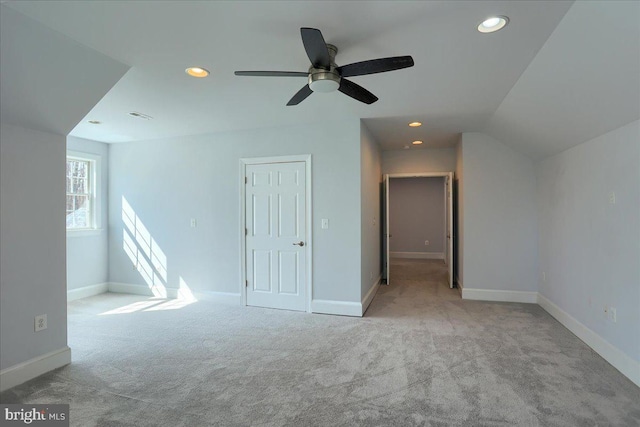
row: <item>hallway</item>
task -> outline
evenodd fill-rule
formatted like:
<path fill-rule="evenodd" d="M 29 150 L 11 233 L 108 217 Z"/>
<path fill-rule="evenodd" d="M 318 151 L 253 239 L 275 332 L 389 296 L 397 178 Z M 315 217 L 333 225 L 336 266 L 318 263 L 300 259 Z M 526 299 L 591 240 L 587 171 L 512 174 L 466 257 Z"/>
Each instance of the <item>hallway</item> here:
<path fill-rule="evenodd" d="M 417 298 L 423 297 L 427 300 L 461 300 L 460 294 L 458 289 L 451 289 L 447 282 L 447 268 L 443 260 L 437 259 L 423 259 L 391 258 L 391 279 L 389 288 L 398 290 L 402 295 L 406 295 L 407 292 Z"/>

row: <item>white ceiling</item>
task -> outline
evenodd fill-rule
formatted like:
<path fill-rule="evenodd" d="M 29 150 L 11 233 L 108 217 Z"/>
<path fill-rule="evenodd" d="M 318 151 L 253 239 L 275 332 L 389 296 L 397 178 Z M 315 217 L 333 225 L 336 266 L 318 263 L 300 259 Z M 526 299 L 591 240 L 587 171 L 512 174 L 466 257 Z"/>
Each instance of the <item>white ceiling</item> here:
<path fill-rule="evenodd" d="M 2 7 L 0 18 L 0 87 L 1 99 L 0 106 L 2 121 L 18 124 L 33 129 L 51 132 L 66 136 L 77 124 L 127 71 L 129 67 L 72 40 L 6 7 Z M 79 76 L 73 73 L 82 70 Z"/>
<path fill-rule="evenodd" d="M 537 158 L 558 151 L 557 137 L 566 145 L 582 142 L 594 133 L 606 131 L 620 121 L 638 119 L 631 96 L 640 99 L 639 42 L 638 2 L 587 2 L 581 4 L 559 1 L 376 1 L 219 2 L 85 1 L 18 1 L 4 4 L 87 46 L 131 68 L 71 132 L 76 136 L 107 142 L 119 142 L 336 120 L 361 117 L 384 149 L 398 149 L 416 139 L 424 139 L 423 147 L 451 146 L 460 132 L 482 130 Z M 381 98 L 377 103 L 366 106 L 338 92 L 313 95 L 296 107 L 286 107 L 288 99 L 307 82 L 302 78 L 234 77 L 234 70 L 269 70 L 306 71 L 309 64 L 300 39 L 299 27 L 319 27 L 328 42 L 338 46 L 337 65 L 381 57 L 412 54 L 416 66 L 404 70 L 351 78 Z M 479 34 L 475 26 L 492 13 L 510 16 L 510 25 L 496 34 Z M 204 66 L 213 72 L 208 79 L 192 79 L 183 72 L 190 65 Z M 576 102 L 591 105 L 586 113 L 599 124 L 582 123 L 580 113 L 569 107 Z M 600 105 L 593 98 L 605 96 L 610 85 L 615 89 L 609 94 L 626 98 L 624 102 L 608 101 Z M 622 19 L 624 25 L 602 28 L 599 14 Z M 150 122 L 128 116 L 130 110 L 152 115 Z M 419 119 L 425 126 L 414 130 L 406 124 Z M 97 126 L 86 123 L 90 118 L 104 122 Z M 13 104 L 2 91 L 3 105 Z M 591 91 L 595 83 L 601 89 Z"/>

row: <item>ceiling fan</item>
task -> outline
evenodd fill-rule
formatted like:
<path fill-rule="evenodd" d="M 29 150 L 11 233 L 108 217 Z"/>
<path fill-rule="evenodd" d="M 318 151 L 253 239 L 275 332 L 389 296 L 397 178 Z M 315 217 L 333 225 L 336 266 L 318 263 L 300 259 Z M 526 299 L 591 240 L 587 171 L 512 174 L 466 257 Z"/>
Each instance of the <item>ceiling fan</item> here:
<path fill-rule="evenodd" d="M 344 77 L 349 77 L 379 73 L 412 67 L 414 62 L 411 56 L 402 56 L 376 59 L 339 66 L 335 65 L 335 56 L 338 50 L 335 46 L 326 43 L 320 30 L 312 28 L 300 28 L 302 41 L 307 54 L 311 62 L 311 66 L 307 72 L 283 71 L 236 71 L 235 75 L 242 76 L 289 77 L 305 77 L 309 82 L 288 101 L 287 106 L 297 105 L 314 92 L 329 92 L 337 90 L 365 104 L 371 104 L 379 100 L 376 96 L 362 87 Z"/>

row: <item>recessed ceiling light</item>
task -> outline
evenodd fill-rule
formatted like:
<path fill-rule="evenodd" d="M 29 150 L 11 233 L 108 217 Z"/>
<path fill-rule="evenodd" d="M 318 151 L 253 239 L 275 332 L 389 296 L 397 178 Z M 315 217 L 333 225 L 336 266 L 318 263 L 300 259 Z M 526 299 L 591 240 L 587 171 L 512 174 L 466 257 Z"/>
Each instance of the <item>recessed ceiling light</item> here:
<path fill-rule="evenodd" d="M 413 141 L 412 144 L 415 145 L 420 145 L 424 142 L 423 141 L 417 140 L 415 141 Z"/>
<path fill-rule="evenodd" d="M 409 123 L 409 126 L 412 127 L 418 127 L 422 126 L 422 123 L 418 121 L 416 121 Z"/>
<path fill-rule="evenodd" d="M 477 27 L 478 31 L 482 33 L 490 33 L 495 32 L 505 27 L 509 23 L 509 18 L 505 16 L 493 16 L 486 19 L 481 23 Z"/>
<path fill-rule="evenodd" d="M 190 67 L 185 70 L 187 74 L 193 77 L 201 78 L 206 77 L 209 75 L 209 71 L 201 67 Z"/>
<path fill-rule="evenodd" d="M 95 125 L 97 125 L 101 124 L 101 121 L 97 120 L 88 120 L 88 123 Z"/>

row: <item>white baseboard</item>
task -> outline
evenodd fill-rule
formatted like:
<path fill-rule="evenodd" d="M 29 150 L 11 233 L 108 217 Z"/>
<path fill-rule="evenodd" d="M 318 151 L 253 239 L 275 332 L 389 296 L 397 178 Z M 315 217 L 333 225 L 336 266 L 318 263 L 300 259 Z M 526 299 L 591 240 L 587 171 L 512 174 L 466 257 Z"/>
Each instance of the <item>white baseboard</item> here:
<path fill-rule="evenodd" d="M 148 286 L 144 285 L 139 285 L 123 283 L 115 282 L 110 282 L 108 287 L 110 292 L 115 293 L 121 293 L 138 295 L 147 296 L 155 296 L 152 291 Z"/>
<path fill-rule="evenodd" d="M 67 302 L 68 302 L 88 297 L 98 295 L 109 291 L 109 283 L 100 283 L 98 284 L 92 285 L 81 287 L 82 288 L 71 289 L 67 291 Z"/>
<path fill-rule="evenodd" d="M 382 280 L 382 275 L 380 275 L 375 282 L 374 282 L 369 290 L 363 299 L 361 304 L 362 308 L 362 312 L 361 315 L 363 316 L 376 294 L 378 290 Z"/>
<path fill-rule="evenodd" d="M 390 252 L 390 258 L 399 258 L 420 259 L 445 259 L 445 254 L 441 252 Z"/>
<path fill-rule="evenodd" d="M 146 285 L 131 284 L 115 282 L 110 282 L 108 285 L 108 292 L 115 293 L 120 293 L 163 298 L 174 299 L 178 298 L 179 289 L 173 288 L 157 288 L 157 294 L 155 294 L 153 290 Z"/>
<path fill-rule="evenodd" d="M 473 288 L 462 288 L 462 298 L 468 300 L 492 301 L 497 302 L 535 303 L 537 303 L 537 292 L 501 290 L 474 289 Z"/>
<path fill-rule="evenodd" d="M 18 364 L 0 371 L 0 391 L 4 391 L 8 389 L 21 384 L 48 372 L 71 363 L 71 350 L 67 345 L 64 348 L 47 353 L 43 355 Z"/>
<path fill-rule="evenodd" d="M 584 325 L 541 294 L 538 294 L 538 304 L 552 316 L 590 347 L 614 367 L 638 386 L 640 386 L 640 363 L 636 361 L 611 344 L 599 335 Z"/>
<path fill-rule="evenodd" d="M 107 292 L 129 294 L 152 297 L 156 296 L 148 286 L 144 285 L 115 282 L 109 282 L 80 288 L 71 290 L 67 292 L 67 300 L 70 301 L 97 295 Z M 241 304 L 241 293 L 233 293 L 210 291 L 201 291 L 196 293 L 196 299 L 206 299 L 227 304 L 237 305 Z M 166 294 L 165 298 L 172 299 L 176 299 L 180 298 L 180 290 L 175 288 L 164 288 Z"/>
<path fill-rule="evenodd" d="M 215 291 L 202 291 L 200 292 L 196 292 L 195 296 L 197 300 L 204 299 L 214 301 L 220 303 L 232 305 L 242 305 L 242 297 L 240 293 L 217 292 Z"/>
<path fill-rule="evenodd" d="M 311 303 L 311 313 L 326 314 L 339 315 L 361 317 L 363 312 L 361 303 L 357 302 L 336 301 L 328 300 L 321 300 L 313 299 Z"/>

